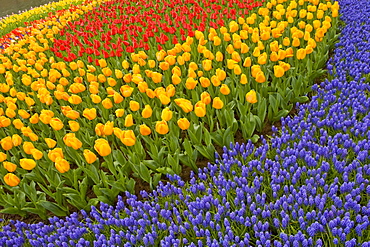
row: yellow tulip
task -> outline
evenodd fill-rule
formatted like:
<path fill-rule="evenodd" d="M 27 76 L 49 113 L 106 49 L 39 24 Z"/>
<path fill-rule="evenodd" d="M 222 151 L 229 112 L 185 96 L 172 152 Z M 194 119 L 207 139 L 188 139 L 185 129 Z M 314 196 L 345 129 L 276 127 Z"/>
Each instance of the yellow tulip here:
<path fill-rule="evenodd" d="M 20 183 L 20 179 L 15 175 L 11 173 L 7 173 L 4 177 L 4 180 L 6 184 L 12 187 L 16 186 Z"/>
<path fill-rule="evenodd" d="M 5 152 L 0 152 L 0 162 L 2 162 L 6 160 L 7 158 L 7 154 L 3 153 Z"/>
<path fill-rule="evenodd" d="M 169 128 L 167 122 L 162 120 L 163 121 L 157 121 L 156 124 L 155 128 L 157 133 L 164 135 L 168 133 L 169 132 Z"/>
<path fill-rule="evenodd" d="M 34 167 L 35 169 L 36 163 L 33 159 L 29 159 L 23 158 L 24 159 L 20 159 L 20 165 L 23 169 L 28 170 L 32 170 Z"/>
<path fill-rule="evenodd" d="M 216 109 L 222 109 L 224 105 L 223 101 L 218 97 L 215 97 L 213 100 L 213 102 L 212 107 Z"/>
<path fill-rule="evenodd" d="M 283 76 L 285 71 L 284 68 L 278 65 L 275 65 L 274 68 L 274 73 L 275 77 L 279 78 Z"/>
<path fill-rule="evenodd" d="M 94 148 L 98 153 L 101 156 L 106 156 L 110 154 L 111 152 L 111 148 L 107 140 L 103 139 L 97 139 L 95 142 Z"/>
<path fill-rule="evenodd" d="M 256 76 L 256 81 L 260 83 L 262 83 L 266 81 L 266 78 L 263 72 L 264 71 L 259 71 Z"/>
<path fill-rule="evenodd" d="M 89 120 L 91 120 L 95 119 L 97 115 L 96 108 L 92 108 L 90 109 L 86 108 L 85 110 L 84 108 L 83 115 L 83 116 Z"/>
<path fill-rule="evenodd" d="M 133 118 L 132 114 L 128 114 L 125 118 L 125 122 L 124 123 L 125 127 L 130 127 L 134 124 L 133 119 Z"/>
<path fill-rule="evenodd" d="M 181 98 L 179 98 L 174 100 L 177 105 L 186 113 L 191 112 L 193 110 L 193 106 L 189 100 Z"/>
<path fill-rule="evenodd" d="M 143 124 L 139 126 L 140 130 L 140 134 L 144 136 L 150 135 L 151 134 L 151 130 L 147 125 Z"/>
<path fill-rule="evenodd" d="M 17 146 L 21 145 L 22 141 L 22 139 L 18 134 L 14 134 L 12 137 L 12 140 L 13 146 Z"/>
<path fill-rule="evenodd" d="M 48 138 L 46 138 L 44 139 L 46 143 L 50 149 L 55 147 L 57 143 L 55 140 Z"/>
<path fill-rule="evenodd" d="M 185 130 L 186 130 L 190 127 L 190 123 L 188 119 L 184 118 L 180 118 L 177 122 L 177 123 L 180 128 L 180 129 Z"/>
<path fill-rule="evenodd" d="M 13 145 L 12 138 L 9 136 L 6 137 L 0 140 L 1 147 L 6 151 L 9 150 L 13 148 Z"/>
<path fill-rule="evenodd" d="M 57 131 L 62 129 L 64 126 L 63 122 L 58 118 L 51 118 L 50 121 L 50 125 L 53 129 Z"/>
<path fill-rule="evenodd" d="M 105 109 L 109 109 L 113 107 L 113 103 L 112 102 L 109 98 L 105 98 L 102 102 L 102 104 Z"/>
<path fill-rule="evenodd" d="M 5 161 L 4 163 L 3 161 L 3 167 L 9 172 L 14 172 L 16 169 L 17 167 L 18 166 L 13 163 Z"/>
<path fill-rule="evenodd" d="M 60 157 L 57 157 L 55 161 L 55 167 L 60 173 L 64 173 L 69 171 L 70 169 L 70 165 L 68 161 Z"/>
<path fill-rule="evenodd" d="M 204 117 L 206 114 L 206 105 L 201 101 L 200 101 L 196 103 L 194 108 L 194 112 L 196 115 L 196 116 L 200 117 Z"/>
<path fill-rule="evenodd" d="M 257 95 L 255 91 L 254 90 L 250 90 L 246 95 L 246 101 L 252 104 L 257 103 Z"/>
<path fill-rule="evenodd" d="M 141 114 L 143 118 L 147 118 L 151 117 L 152 113 L 152 107 L 151 109 L 150 105 L 145 105 L 145 106 Z"/>
<path fill-rule="evenodd" d="M 298 49 L 297 52 L 296 56 L 298 60 L 301 60 L 305 58 L 306 56 L 306 49 L 300 48 L 302 49 Z"/>
<path fill-rule="evenodd" d="M 172 118 L 173 112 L 167 107 L 163 109 L 161 115 L 161 119 L 167 121 L 168 121 Z"/>
<path fill-rule="evenodd" d="M 31 154 L 35 160 L 40 160 L 43 156 L 43 152 L 42 152 L 39 150 L 35 148 L 33 149 L 31 149 Z"/>
<path fill-rule="evenodd" d="M 83 153 L 84 156 L 87 163 L 90 164 L 94 163 L 97 159 L 97 157 L 92 151 L 88 150 L 85 149 Z"/>
<path fill-rule="evenodd" d="M 122 131 L 121 138 L 120 138 L 122 143 L 127 146 L 131 146 L 135 145 L 136 141 L 136 138 L 134 132 L 131 130 L 125 130 L 127 131 Z"/>

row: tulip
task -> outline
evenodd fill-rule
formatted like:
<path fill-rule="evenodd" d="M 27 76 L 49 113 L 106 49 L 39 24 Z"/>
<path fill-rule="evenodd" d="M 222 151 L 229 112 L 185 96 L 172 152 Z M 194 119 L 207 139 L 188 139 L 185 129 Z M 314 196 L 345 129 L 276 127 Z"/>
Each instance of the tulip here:
<path fill-rule="evenodd" d="M 101 136 L 105 135 L 104 134 L 104 125 L 102 123 L 98 123 L 95 127 L 95 130 L 94 128 L 96 135 Z"/>
<path fill-rule="evenodd" d="M 161 119 L 165 121 L 169 121 L 172 117 L 173 113 L 167 106 L 166 108 L 162 110 L 161 117 Z"/>
<path fill-rule="evenodd" d="M 79 96 L 74 94 L 70 96 L 68 100 L 69 103 L 74 104 L 80 104 L 82 102 L 82 98 Z"/>
<path fill-rule="evenodd" d="M 152 107 L 151 109 L 150 105 L 145 105 L 145 106 L 141 114 L 143 118 L 150 118 L 152 114 Z"/>
<path fill-rule="evenodd" d="M 1 147 L 6 151 L 7 151 L 13 148 L 13 145 L 12 138 L 9 136 L 6 137 L 0 140 Z"/>
<path fill-rule="evenodd" d="M 46 138 L 44 139 L 46 143 L 50 149 L 55 147 L 57 143 L 55 140 L 48 138 Z"/>
<path fill-rule="evenodd" d="M 118 118 L 123 116 L 124 114 L 124 109 L 117 109 L 115 112 L 116 117 Z"/>
<path fill-rule="evenodd" d="M 244 60 L 243 66 L 246 67 L 250 67 L 251 65 L 251 59 L 252 58 L 248 57 Z"/>
<path fill-rule="evenodd" d="M 22 139 L 18 134 L 14 134 L 12 137 L 12 140 L 13 146 L 17 146 L 21 145 L 22 141 Z"/>
<path fill-rule="evenodd" d="M 306 56 L 306 49 L 300 48 L 302 49 L 298 49 L 297 52 L 296 56 L 298 60 L 301 60 L 305 58 Z"/>
<path fill-rule="evenodd" d="M 125 130 L 127 131 L 122 131 L 121 138 L 120 138 L 122 143 L 127 146 L 131 146 L 135 145 L 136 141 L 136 138 L 134 132 L 131 130 Z"/>
<path fill-rule="evenodd" d="M 61 157 L 57 157 L 55 161 L 55 167 L 60 173 L 64 173 L 70 170 L 70 166 L 69 162 L 62 158 Z"/>
<path fill-rule="evenodd" d="M 133 118 L 132 114 L 128 114 L 125 119 L 124 125 L 126 126 L 124 127 L 130 127 L 134 124 L 133 119 Z"/>
<path fill-rule="evenodd" d="M 152 75 L 152 79 L 154 83 L 160 83 L 162 80 L 163 75 L 162 74 L 157 72 L 153 72 Z"/>
<path fill-rule="evenodd" d="M 7 154 L 3 153 L 5 152 L 0 152 L 0 162 L 2 162 L 6 160 L 7 158 Z"/>
<path fill-rule="evenodd" d="M 252 104 L 257 103 L 257 96 L 255 91 L 254 90 L 250 90 L 246 95 L 246 101 Z"/>
<path fill-rule="evenodd" d="M 94 163 L 97 159 L 97 157 L 94 153 L 89 150 L 87 150 L 85 149 L 83 153 L 84 156 L 87 163 L 90 164 Z"/>
<path fill-rule="evenodd" d="M 196 103 L 194 108 L 194 112 L 196 115 L 196 116 L 200 117 L 204 117 L 206 114 L 206 105 L 201 101 L 200 101 Z"/>
<path fill-rule="evenodd" d="M 224 95 L 226 95 L 230 94 L 230 90 L 228 86 L 226 84 L 222 84 L 220 89 L 220 93 Z"/>
<path fill-rule="evenodd" d="M 143 124 L 139 126 L 140 130 L 140 134 L 144 136 L 150 135 L 151 134 L 151 130 L 147 125 Z"/>
<path fill-rule="evenodd" d="M 266 78 L 263 72 L 264 71 L 259 71 L 256 76 L 256 81 L 260 83 L 262 83 L 266 81 Z"/>
<path fill-rule="evenodd" d="M 106 156 L 110 154 L 111 152 L 111 148 L 107 140 L 103 139 L 97 139 L 95 142 L 94 148 L 98 153 L 101 156 Z"/>
<path fill-rule="evenodd" d="M 189 100 L 181 98 L 174 100 L 177 105 L 186 113 L 191 112 L 193 110 L 193 106 Z"/>
<path fill-rule="evenodd" d="M 275 65 L 274 68 L 274 73 L 275 77 L 279 78 L 283 76 L 285 71 L 284 68 L 278 65 Z"/>
<path fill-rule="evenodd" d="M 109 98 L 105 98 L 102 102 L 103 107 L 106 109 L 111 109 L 113 107 L 113 103 L 112 102 Z"/>
<path fill-rule="evenodd" d="M 224 105 L 223 101 L 218 97 L 215 97 L 213 100 L 213 102 L 212 107 L 216 109 L 222 109 Z"/>
<path fill-rule="evenodd" d="M 20 159 L 20 165 L 23 169 L 28 170 L 32 170 L 34 167 L 35 169 L 36 163 L 33 159 L 29 159 L 23 158 L 25 159 Z"/>
<path fill-rule="evenodd" d="M 77 132 L 79 130 L 80 126 L 78 122 L 74 121 L 68 121 L 70 129 L 74 132 Z"/>
<path fill-rule="evenodd" d="M 53 129 L 57 131 L 62 129 L 64 126 L 63 122 L 58 118 L 52 118 L 50 121 L 50 125 Z"/>
<path fill-rule="evenodd" d="M 10 162 L 4 161 L 3 163 L 3 167 L 9 172 L 14 172 L 16 170 L 17 166 L 18 165 L 14 165 L 16 164 Z"/>
<path fill-rule="evenodd" d="M 195 80 L 191 77 L 189 77 L 188 79 L 187 77 L 186 83 L 185 85 L 188 90 L 191 90 L 195 88 L 198 82 L 199 81 Z"/>
<path fill-rule="evenodd" d="M 206 105 L 210 104 L 211 102 L 211 97 L 209 93 L 205 92 L 204 91 L 201 95 L 201 101 Z"/>
<path fill-rule="evenodd" d="M 108 135 L 112 135 L 113 134 L 114 122 L 110 121 L 106 122 L 102 128 L 103 135 L 108 136 Z"/>
<path fill-rule="evenodd" d="M 226 76 L 226 72 L 225 71 L 220 69 L 216 69 L 216 74 L 217 78 L 221 81 L 225 80 Z"/>
<path fill-rule="evenodd" d="M 4 180 L 6 184 L 12 187 L 16 186 L 20 183 L 20 179 L 15 175 L 11 173 L 7 173 L 4 177 Z"/>
<path fill-rule="evenodd" d="M 190 126 L 190 121 L 189 123 L 188 119 L 184 118 L 180 118 L 177 122 L 177 123 L 180 128 L 180 129 L 185 130 L 187 130 Z"/>
<path fill-rule="evenodd" d="M 43 152 L 42 152 L 39 150 L 35 148 L 33 149 L 31 149 L 31 153 L 34 159 L 37 160 L 41 159 L 43 156 Z"/>
<path fill-rule="evenodd" d="M 168 125 L 167 122 L 162 120 L 163 121 L 157 121 L 156 124 L 155 128 L 157 133 L 164 135 L 168 133 L 169 131 Z"/>
<path fill-rule="evenodd" d="M 203 69 L 206 71 L 210 71 L 212 68 L 212 61 L 208 59 L 204 60 L 202 62 Z"/>
<path fill-rule="evenodd" d="M 95 119 L 97 115 L 96 108 L 92 108 L 90 109 L 86 108 L 85 110 L 84 108 L 83 115 L 83 116 L 89 120 L 91 120 Z"/>

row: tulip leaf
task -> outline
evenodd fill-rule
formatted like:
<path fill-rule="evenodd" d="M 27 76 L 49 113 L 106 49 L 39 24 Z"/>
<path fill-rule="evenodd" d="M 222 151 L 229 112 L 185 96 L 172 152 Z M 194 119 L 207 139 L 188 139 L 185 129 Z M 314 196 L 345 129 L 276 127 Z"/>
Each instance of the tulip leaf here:
<path fill-rule="evenodd" d="M 22 216 L 22 217 L 26 216 L 26 213 L 25 213 L 21 210 L 17 208 L 9 208 L 11 207 L 3 209 L 0 212 L 0 213 L 7 214 L 18 214 Z"/>
<path fill-rule="evenodd" d="M 55 203 L 50 202 L 45 200 L 41 201 L 40 201 L 36 204 L 40 204 L 42 207 L 51 212 L 57 216 L 61 217 L 63 216 L 67 216 L 67 214 L 68 212 L 63 210 L 60 206 Z"/>
<path fill-rule="evenodd" d="M 272 120 L 273 122 L 278 121 L 283 117 L 287 116 L 289 113 L 289 111 L 287 110 L 283 110 L 285 109 L 281 110 L 274 116 Z"/>
<path fill-rule="evenodd" d="M 171 168 L 167 167 L 161 167 L 157 169 L 157 171 L 163 174 L 169 174 L 174 175 L 175 173 Z"/>
<path fill-rule="evenodd" d="M 148 183 L 150 183 L 150 179 L 151 179 L 150 173 L 148 169 L 145 164 L 141 163 L 140 164 L 140 170 L 139 168 L 140 173 L 139 174 L 142 179 Z"/>
<path fill-rule="evenodd" d="M 304 103 L 308 101 L 310 99 L 306 96 L 299 96 L 301 97 L 297 97 L 292 100 L 293 103 L 297 102 L 302 103 Z"/>

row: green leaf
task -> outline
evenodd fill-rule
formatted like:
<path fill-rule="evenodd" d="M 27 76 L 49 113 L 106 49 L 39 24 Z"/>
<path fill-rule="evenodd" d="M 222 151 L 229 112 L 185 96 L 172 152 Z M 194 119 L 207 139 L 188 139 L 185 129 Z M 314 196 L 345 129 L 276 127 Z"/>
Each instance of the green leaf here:
<path fill-rule="evenodd" d="M 150 182 L 150 177 L 151 179 L 150 173 L 148 169 L 145 164 L 144 165 L 141 161 L 140 166 L 140 172 L 139 174 L 142 179 L 148 183 Z"/>
<path fill-rule="evenodd" d="M 162 168 L 158 168 L 157 171 L 163 174 L 169 174 L 174 175 L 175 173 L 171 168 L 167 167 L 160 167 Z"/>
<path fill-rule="evenodd" d="M 287 116 L 289 113 L 289 111 L 287 110 L 280 110 L 273 118 L 272 120 L 273 122 L 278 121 L 283 117 Z"/>
<path fill-rule="evenodd" d="M 42 207 L 51 212 L 57 216 L 63 217 L 61 216 L 67 216 L 67 213 L 69 213 L 65 211 L 56 204 L 48 201 L 39 201 L 38 204 L 40 204 Z"/>
<path fill-rule="evenodd" d="M 308 101 L 310 99 L 306 96 L 299 96 L 301 97 L 297 97 L 292 100 L 293 103 L 297 102 L 302 103 L 304 103 Z"/>
<path fill-rule="evenodd" d="M 24 216 L 27 214 L 25 213 L 21 210 L 16 208 L 9 208 L 11 207 L 3 209 L 0 212 L 0 213 L 9 214 L 18 214 L 22 216 Z"/>

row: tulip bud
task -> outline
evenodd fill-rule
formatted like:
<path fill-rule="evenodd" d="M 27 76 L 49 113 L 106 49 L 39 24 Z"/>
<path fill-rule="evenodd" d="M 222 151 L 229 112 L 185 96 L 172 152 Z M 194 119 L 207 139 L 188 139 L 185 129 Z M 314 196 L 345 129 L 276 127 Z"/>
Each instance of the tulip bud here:
<path fill-rule="evenodd" d="M 122 131 L 121 138 L 120 138 L 122 143 L 127 146 L 131 146 L 135 145 L 136 141 L 136 138 L 133 131 L 131 130 L 125 130 L 127 131 Z"/>
<path fill-rule="evenodd" d="M 224 104 L 220 98 L 219 97 L 215 97 L 213 100 L 213 102 L 212 107 L 216 109 L 222 109 L 224 105 Z"/>
<path fill-rule="evenodd" d="M 64 159 L 60 157 L 57 157 L 55 161 L 55 167 L 60 173 L 64 173 L 68 171 L 69 171 L 70 167 L 70 166 L 69 162 Z"/>
<path fill-rule="evenodd" d="M 241 75 L 240 83 L 243 84 L 247 84 L 248 82 L 247 76 L 244 74 Z"/>
<path fill-rule="evenodd" d="M 7 173 L 4 177 L 4 180 L 6 184 L 12 187 L 16 186 L 20 183 L 20 179 L 15 175 L 11 173 Z"/>
<path fill-rule="evenodd" d="M 162 120 L 169 121 L 172 117 L 173 113 L 172 112 L 167 106 L 166 108 L 162 110 L 161 117 Z"/>
<path fill-rule="evenodd" d="M 263 72 L 264 71 L 259 71 L 256 76 L 256 81 L 260 83 L 262 83 L 266 81 L 266 78 Z"/>
<path fill-rule="evenodd" d="M 152 113 L 152 107 L 151 109 L 150 105 L 145 105 L 144 110 L 143 108 L 142 114 L 141 114 L 143 118 L 147 118 L 151 117 Z"/>
<path fill-rule="evenodd" d="M 13 146 L 17 146 L 21 145 L 22 141 L 22 139 L 18 134 L 14 134 L 12 137 L 12 140 Z"/>
<path fill-rule="evenodd" d="M 134 124 L 133 119 L 133 118 L 132 114 L 128 114 L 125 119 L 124 125 L 126 126 L 124 127 L 130 127 Z"/>
<path fill-rule="evenodd" d="M 1 147 L 6 151 L 7 151 L 13 148 L 13 145 L 12 138 L 9 136 L 6 137 L 0 140 Z"/>
<path fill-rule="evenodd" d="M 189 123 L 188 119 L 184 118 L 180 118 L 177 122 L 177 123 L 180 128 L 180 129 L 185 130 L 187 130 L 190 126 L 190 121 Z"/>
<path fill-rule="evenodd" d="M 43 157 L 43 153 L 39 150 L 35 148 L 33 149 L 31 149 L 31 153 L 34 159 L 37 160 L 41 159 Z"/>
<path fill-rule="evenodd" d="M 206 105 L 201 101 L 200 101 L 196 103 L 194 108 L 194 112 L 196 115 L 196 116 L 200 117 L 204 117 L 206 114 Z"/>
<path fill-rule="evenodd" d="M 250 90 L 246 95 L 246 101 L 252 104 L 257 103 L 257 96 L 255 91 L 254 90 Z"/>
<path fill-rule="evenodd" d="M 111 152 L 111 148 L 107 140 L 103 139 L 97 139 L 95 142 L 94 148 L 98 153 L 101 156 L 106 156 L 110 154 Z"/>
<path fill-rule="evenodd" d="M 102 102 L 102 104 L 105 109 L 109 109 L 113 107 L 113 103 L 112 102 L 109 98 L 105 98 Z"/>
<path fill-rule="evenodd" d="M 4 152 L 0 152 L 0 162 L 2 162 L 6 160 L 7 158 L 7 154 L 3 153 Z"/>
<path fill-rule="evenodd" d="M 16 170 L 17 166 L 18 165 L 14 165 L 16 164 L 10 162 L 4 161 L 3 163 L 3 167 L 9 172 L 14 172 Z"/>
<path fill-rule="evenodd" d="M 274 73 L 275 77 L 279 78 L 283 76 L 285 71 L 284 68 L 278 65 L 275 65 L 274 68 Z"/>
<path fill-rule="evenodd" d="M 210 104 L 211 102 L 211 97 L 209 93 L 205 92 L 204 91 L 201 95 L 201 101 L 206 105 Z"/>
<path fill-rule="evenodd" d="M 143 124 L 141 125 L 140 126 L 140 134 L 144 136 L 150 135 L 151 134 L 151 130 L 147 125 Z"/>
<path fill-rule="evenodd" d="M 163 121 L 157 121 L 156 124 L 155 128 L 157 133 L 164 135 L 168 133 L 169 132 L 169 128 L 168 127 L 167 122 L 162 120 Z"/>
<path fill-rule="evenodd" d="M 87 150 L 85 149 L 83 153 L 84 156 L 87 163 L 90 164 L 94 163 L 97 159 L 97 157 L 94 153 L 89 150 Z"/>
<path fill-rule="evenodd" d="M 58 118 L 52 118 L 50 121 L 50 125 L 53 129 L 57 131 L 62 129 L 64 126 L 63 122 Z"/>
<path fill-rule="evenodd" d="M 36 166 L 36 162 L 32 159 L 28 159 L 24 158 L 25 159 L 20 159 L 20 165 L 23 169 L 27 170 L 31 170 Z"/>

